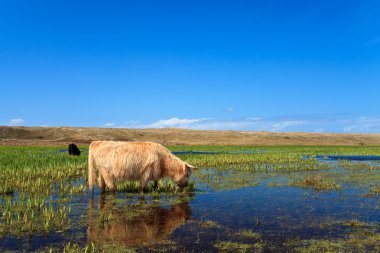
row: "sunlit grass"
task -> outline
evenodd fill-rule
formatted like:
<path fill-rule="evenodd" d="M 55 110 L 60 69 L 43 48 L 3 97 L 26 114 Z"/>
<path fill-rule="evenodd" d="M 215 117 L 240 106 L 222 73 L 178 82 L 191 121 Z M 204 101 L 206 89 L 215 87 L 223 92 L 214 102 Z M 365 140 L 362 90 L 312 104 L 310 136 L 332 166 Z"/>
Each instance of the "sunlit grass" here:
<path fill-rule="evenodd" d="M 380 186 L 375 186 L 370 189 L 370 194 L 376 195 L 380 195 Z"/>
<path fill-rule="evenodd" d="M 318 239 L 304 240 L 297 240 L 286 243 L 292 252 L 306 253 L 323 252 L 380 252 L 380 234 L 367 233 L 363 234 L 359 234 L 355 232 L 356 233 L 351 233 L 348 239 L 324 239 L 316 240 Z"/>
<path fill-rule="evenodd" d="M 207 221 L 200 222 L 199 226 L 200 225 L 201 227 L 212 228 L 210 227 L 217 228 L 221 226 L 217 223 L 211 220 L 207 220 Z"/>
<path fill-rule="evenodd" d="M 60 250 L 51 248 L 46 252 L 53 252 L 74 253 L 105 253 L 109 252 L 122 253 L 135 253 L 136 251 L 132 248 L 120 246 L 111 245 L 107 246 L 101 246 L 103 247 L 98 246 L 93 243 L 89 243 L 83 246 L 80 245 L 76 243 L 67 242 L 64 246 L 62 250 Z"/>
<path fill-rule="evenodd" d="M 168 147 L 172 150 L 205 151 L 222 151 L 226 154 L 204 155 L 177 155 L 183 160 L 200 168 L 194 171 L 188 186 L 181 192 L 172 180 L 159 180 L 158 189 L 153 189 L 153 182 L 148 185 L 146 191 L 149 197 L 169 194 L 177 195 L 188 193 L 241 188 L 259 185 L 264 177 L 275 177 L 281 174 L 290 179 L 285 185 L 310 188 L 318 190 L 341 190 L 344 184 L 359 185 L 366 187 L 366 193 L 376 196 L 380 195 L 379 175 L 380 163 L 339 161 L 333 165 L 318 161 L 314 155 L 380 155 L 380 147 L 376 146 L 363 147 L 293 146 L 272 147 L 190 146 Z M 69 231 L 74 222 L 69 218 L 75 205 L 66 203 L 64 199 L 86 194 L 87 190 L 87 157 L 84 151 L 82 156 L 74 157 L 57 151 L 65 147 L 0 147 L 0 238 L 11 236 L 19 237 L 46 234 L 53 232 Z M 349 240 L 302 241 L 302 245 L 293 246 L 298 250 L 328 249 L 340 249 L 342 243 L 366 243 L 363 249 L 378 249 L 377 239 L 380 239 L 378 234 L 374 233 L 365 237 L 353 233 Z M 263 244 L 259 241 L 252 243 L 236 241 L 220 240 L 213 244 L 216 249 L 222 252 L 249 252 L 262 250 Z M 126 181 L 117 183 L 117 192 L 125 192 L 124 196 L 137 194 L 140 190 L 138 182 Z M 105 249 L 94 248 L 90 245 L 66 244 L 64 248 L 65 252 L 101 252 Z M 239 230 L 234 236 L 242 240 L 259 240 L 260 235 L 250 230 Z M 116 222 L 115 213 L 99 211 L 97 217 L 99 223 Z M 145 207 L 131 209 L 125 213 L 132 219 L 141 212 L 145 212 Z M 212 221 L 206 221 L 199 227 L 216 229 L 220 225 Z M 365 226 L 359 221 L 354 219 L 345 225 L 355 228 Z M 257 152 L 239 154 L 235 152 L 248 150 Z"/>
<path fill-rule="evenodd" d="M 253 244 L 244 243 L 229 241 L 217 241 L 212 245 L 220 252 L 237 252 L 241 253 L 250 252 L 262 252 L 263 248 L 263 247 L 262 243 L 251 243 Z"/>
<path fill-rule="evenodd" d="M 21 195 L 26 194 L 31 195 L 35 194 L 48 196 L 60 192 L 62 187 L 57 187 L 56 184 L 63 186 L 68 180 L 80 177 L 86 177 L 87 163 L 87 158 L 84 156 L 77 157 L 69 156 L 65 153 L 58 153 L 59 148 L 23 147 L 0 147 L 0 183 L 0 193 L 10 194 L 16 192 Z"/>
<path fill-rule="evenodd" d="M 261 234 L 253 231 L 251 230 L 239 230 L 235 235 L 245 238 L 253 239 L 257 240 L 261 238 Z"/>
<path fill-rule="evenodd" d="M 160 193 L 181 192 L 194 192 L 196 187 L 195 182 L 193 180 L 189 182 L 188 186 L 183 189 L 179 189 L 177 185 L 172 181 L 170 180 L 164 179 L 158 181 L 158 186 L 156 190 L 154 187 L 154 183 L 150 182 L 144 190 L 145 193 L 159 194 Z M 117 190 L 118 191 L 126 192 L 131 193 L 139 193 L 140 191 L 140 182 L 138 181 L 125 181 L 123 182 L 119 182 L 116 184 Z"/>
<path fill-rule="evenodd" d="M 305 178 L 300 181 L 293 181 L 288 184 L 291 186 L 298 186 L 306 188 L 312 188 L 319 191 L 324 190 L 340 190 L 342 189 L 341 185 L 336 183 L 335 179 L 327 177 L 326 175 L 320 174 L 310 174 L 312 175 L 307 175 Z"/>
<path fill-rule="evenodd" d="M 0 238 L 4 235 L 13 235 L 15 236 L 48 233 L 49 231 L 66 230 L 70 228 L 70 221 L 69 217 L 72 207 L 68 206 L 63 203 L 57 203 L 43 197 L 26 197 L 22 198 L 16 199 L 9 198 L 3 199 L 0 203 L 1 216 L 0 231 Z"/>

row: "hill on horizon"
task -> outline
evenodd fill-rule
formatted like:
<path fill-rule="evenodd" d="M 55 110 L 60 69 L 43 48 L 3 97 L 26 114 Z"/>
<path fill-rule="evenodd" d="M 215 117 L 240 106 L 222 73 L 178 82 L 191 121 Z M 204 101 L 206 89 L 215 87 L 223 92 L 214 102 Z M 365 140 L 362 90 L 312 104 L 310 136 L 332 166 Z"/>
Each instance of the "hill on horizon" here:
<path fill-rule="evenodd" d="M 155 129 L 137 129 L 115 128 L 97 128 L 75 127 L 20 127 L 0 126 L 0 145 L 65 145 L 72 142 L 83 145 L 88 145 L 91 141 L 98 140 L 129 141 L 148 141 L 157 142 L 166 145 L 380 145 L 380 134 L 347 134 L 325 133 L 285 132 L 259 132 L 237 131 L 194 130 L 169 128 Z"/>

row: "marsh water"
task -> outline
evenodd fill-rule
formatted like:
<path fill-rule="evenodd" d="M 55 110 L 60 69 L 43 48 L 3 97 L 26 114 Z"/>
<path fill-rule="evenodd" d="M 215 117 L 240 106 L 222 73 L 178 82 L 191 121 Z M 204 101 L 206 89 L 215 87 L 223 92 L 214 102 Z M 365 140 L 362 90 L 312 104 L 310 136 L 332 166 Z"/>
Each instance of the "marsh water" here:
<path fill-rule="evenodd" d="M 369 194 L 371 186 L 376 185 L 377 171 L 359 168 L 351 170 L 349 174 L 342 164 L 328 156 L 324 161 L 321 156 L 319 162 L 333 164 L 332 168 L 323 173 L 323 177 L 334 177 L 341 185 L 340 189 L 318 190 L 312 187 L 303 187 L 291 186 L 288 182 L 321 172 L 298 172 L 294 173 L 280 172 L 263 172 L 249 173 L 226 168 L 222 173 L 212 167 L 201 168 L 195 171 L 193 177 L 196 183 L 196 191 L 192 193 L 137 194 L 124 192 L 99 194 L 97 188 L 92 196 L 88 191 L 72 196 L 51 196 L 51 199 L 66 198 L 66 203 L 71 206 L 69 228 L 61 231 L 52 231 L 45 233 L 30 234 L 26 236 L 3 236 L 0 240 L 0 251 L 44 251 L 48 249 L 61 250 L 63 244 L 69 242 L 84 247 L 90 243 L 98 245 L 111 252 L 115 250 L 145 252 L 285 252 L 301 251 L 299 245 L 295 246 L 293 242 L 305 242 L 313 240 L 336 240 L 349 238 L 357 227 L 364 227 L 373 234 L 379 233 L 380 223 L 380 198 L 375 194 Z M 360 183 L 355 175 L 365 173 L 370 182 Z M 365 159 L 365 164 L 372 166 L 379 166 L 377 159 Z M 79 183 L 86 183 L 80 178 Z M 349 165 L 356 166 L 355 161 Z M 376 246 L 369 250 L 376 250 Z M 219 184 L 215 185 L 216 178 Z"/>

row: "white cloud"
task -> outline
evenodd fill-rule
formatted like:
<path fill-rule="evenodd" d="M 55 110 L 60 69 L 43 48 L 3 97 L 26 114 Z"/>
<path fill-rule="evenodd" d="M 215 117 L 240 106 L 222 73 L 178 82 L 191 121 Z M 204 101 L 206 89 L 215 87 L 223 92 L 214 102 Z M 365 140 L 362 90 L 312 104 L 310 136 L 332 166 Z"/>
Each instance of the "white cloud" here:
<path fill-rule="evenodd" d="M 136 125 L 130 127 L 141 128 L 185 128 L 199 130 L 242 130 L 249 131 L 247 130 L 260 131 L 291 131 L 293 127 L 300 126 L 307 123 L 306 121 L 286 120 L 275 120 L 252 117 L 238 119 L 226 120 L 221 120 L 210 118 L 188 119 L 182 119 L 176 117 L 169 119 L 165 119 L 159 120 L 150 124 L 142 125 Z"/>
<path fill-rule="evenodd" d="M 358 117 L 360 118 L 356 118 L 350 119 L 345 121 L 345 124 L 343 128 L 343 132 L 351 133 L 355 132 L 356 133 L 380 133 L 380 118 L 370 117 Z"/>
<path fill-rule="evenodd" d="M 13 126 L 20 126 L 24 124 L 25 122 L 26 121 L 20 118 L 18 118 L 10 120 L 8 124 L 6 125 Z"/>
<path fill-rule="evenodd" d="M 246 120 L 256 121 L 260 120 L 263 118 L 255 117 L 249 117 L 245 119 L 248 119 Z"/>
<path fill-rule="evenodd" d="M 318 128 L 316 129 L 312 132 L 318 133 L 322 133 L 326 131 L 324 128 Z"/>
<path fill-rule="evenodd" d="M 309 123 L 306 121 L 288 120 L 290 121 L 285 121 L 273 122 L 273 126 L 271 130 L 276 132 L 281 131 L 283 131 L 289 128 L 290 127 L 304 125 Z"/>
<path fill-rule="evenodd" d="M 145 127 L 141 124 L 141 122 L 137 120 L 131 120 L 120 124 L 112 122 L 108 122 L 103 125 L 103 127 L 118 128 L 141 128 Z"/>
<path fill-rule="evenodd" d="M 191 128 L 192 125 L 194 125 L 194 123 L 198 123 L 207 119 L 180 119 L 176 117 L 173 118 L 165 120 L 160 120 L 156 122 L 144 126 L 144 128 Z"/>
<path fill-rule="evenodd" d="M 372 39 L 368 41 L 363 44 L 363 47 L 373 46 L 379 44 L 380 42 L 380 37 L 378 37 L 373 39 Z"/>
<path fill-rule="evenodd" d="M 183 128 L 199 130 L 227 130 L 250 131 L 263 131 L 286 132 L 333 132 L 337 133 L 341 132 L 352 133 L 380 133 L 380 118 L 374 117 L 356 117 L 356 118 L 339 115 L 304 115 L 300 116 L 294 116 L 271 118 L 266 118 L 250 117 L 234 119 L 196 118 L 192 118 L 188 119 L 175 117 L 167 119 L 161 119 L 151 123 L 143 123 L 139 121 L 130 121 L 123 125 L 114 125 L 114 127 L 137 128 Z"/>
<path fill-rule="evenodd" d="M 234 112 L 236 110 L 232 107 L 228 107 L 224 109 L 225 112 L 230 113 Z"/>

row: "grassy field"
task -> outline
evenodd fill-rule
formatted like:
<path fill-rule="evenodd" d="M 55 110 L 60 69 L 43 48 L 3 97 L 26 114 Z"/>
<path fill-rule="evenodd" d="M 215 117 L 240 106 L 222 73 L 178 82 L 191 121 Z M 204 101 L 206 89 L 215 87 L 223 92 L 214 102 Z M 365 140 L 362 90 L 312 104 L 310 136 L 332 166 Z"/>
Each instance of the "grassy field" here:
<path fill-rule="evenodd" d="M 380 163 L 340 161 L 334 164 L 317 161 L 315 155 L 380 155 L 380 146 L 167 146 L 171 151 L 206 151 L 223 152 L 219 154 L 185 154 L 177 155 L 182 159 L 200 168 L 194 171 L 191 182 L 185 192 L 180 192 L 170 180 L 160 180 L 158 192 L 151 189 L 148 194 L 152 199 L 164 196 L 174 196 L 187 199 L 189 193 L 194 192 L 198 194 L 257 186 L 263 184 L 267 187 L 292 187 L 309 188 L 317 191 L 339 191 L 349 188 L 359 189 L 362 193 L 371 196 L 378 196 L 380 191 Z M 83 155 L 78 157 L 68 156 L 67 152 L 60 152 L 65 146 L 38 147 L 18 146 L 1 146 L 0 151 L 0 238 L 24 238 L 53 233 L 67 233 L 78 224 L 71 218 L 77 207 L 72 200 L 76 198 L 88 198 L 87 179 L 87 146 L 80 146 Z M 262 250 L 265 242 L 255 234 L 255 243 L 241 245 L 228 241 L 215 241 L 212 247 L 226 252 L 233 248 L 242 252 L 247 252 L 251 249 Z M 80 252 L 95 252 L 104 250 L 104 245 L 70 243 L 64 240 L 64 247 L 51 246 L 53 251 Z M 335 242 L 341 243 L 345 241 L 326 240 L 322 242 L 306 241 L 288 242 L 288 247 L 293 247 L 301 252 L 310 252 L 300 248 L 300 242 L 312 250 L 318 247 L 336 247 Z M 138 195 L 138 182 L 125 182 L 118 185 L 118 190 L 131 198 Z M 118 214 L 112 211 L 105 213 L 99 212 L 94 215 L 96 222 L 118 222 Z M 152 212 L 156 210 L 154 204 L 140 206 L 141 212 Z M 135 215 L 135 211 L 127 213 L 124 208 L 124 215 Z M 82 221 L 86 224 L 88 218 L 82 217 Z M 377 238 L 377 232 L 371 236 Z M 210 224 L 201 226 L 209 228 Z"/>

